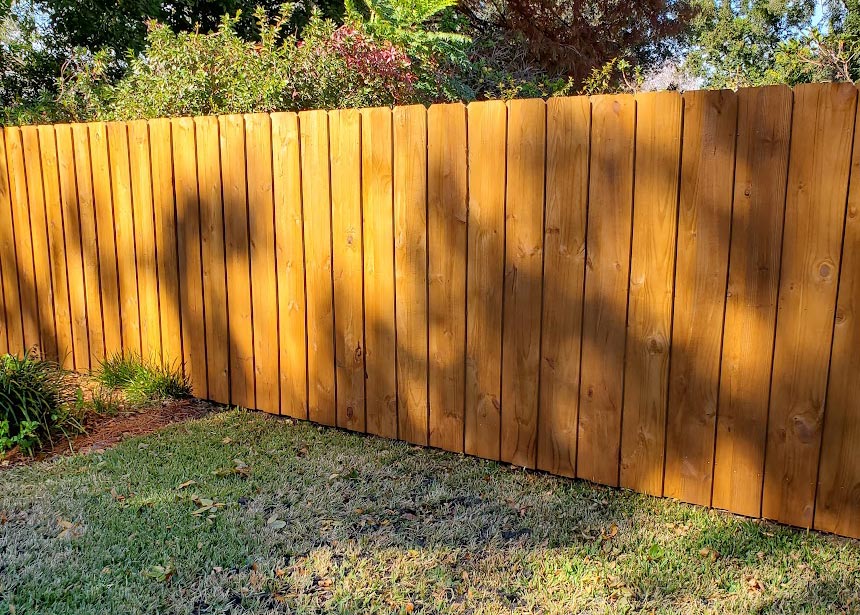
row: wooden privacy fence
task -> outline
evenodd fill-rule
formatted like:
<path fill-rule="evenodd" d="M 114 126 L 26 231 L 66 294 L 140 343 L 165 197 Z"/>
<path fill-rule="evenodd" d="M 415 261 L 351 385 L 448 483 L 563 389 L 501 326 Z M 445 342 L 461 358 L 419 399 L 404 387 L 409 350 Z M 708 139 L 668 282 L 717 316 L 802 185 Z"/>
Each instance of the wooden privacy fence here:
<path fill-rule="evenodd" d="M 139 353 L 166 362 L 183 360 L 198 396 L 664 496 L 860 537 L 860 143 L 854 143 L 858 91 L 849 83 L 755 89 L 586 97 L 356 110 L 242 115 L 4 129 L 0 144 L 0 350 L 19 352 L 33 344 L 77 370 L 88 370 L 112 352 Z"/>

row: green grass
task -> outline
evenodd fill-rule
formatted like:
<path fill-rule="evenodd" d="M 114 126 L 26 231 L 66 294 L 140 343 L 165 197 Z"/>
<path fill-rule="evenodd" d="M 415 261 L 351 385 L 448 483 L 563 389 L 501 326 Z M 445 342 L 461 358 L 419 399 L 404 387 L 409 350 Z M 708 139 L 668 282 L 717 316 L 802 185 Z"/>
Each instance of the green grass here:
<path fill-rule="evenodd" d="M 186 397 L 191 394 L 190 382 L 180 367 L 166 367 L 153 364 L 136 355 L 125 356 L 117 354 L 103 360 L 92 374 L 93 379 L 105 388 L 123 392 L 126 401 L 133 406 L 140 406 L 156 401 L 167 399 Z"/>
<path fill-rule="evenodd" d="M 102 454 L 70 457 L 0 472 L 0 613 L 408 613 L 586 613 L 590 614 L 675 613 L 860 613 L 860 542 L 735 517 L 678 503 L 531 472 L 476 459 L 245 412 L 228 411 L 125 442 Z"/>

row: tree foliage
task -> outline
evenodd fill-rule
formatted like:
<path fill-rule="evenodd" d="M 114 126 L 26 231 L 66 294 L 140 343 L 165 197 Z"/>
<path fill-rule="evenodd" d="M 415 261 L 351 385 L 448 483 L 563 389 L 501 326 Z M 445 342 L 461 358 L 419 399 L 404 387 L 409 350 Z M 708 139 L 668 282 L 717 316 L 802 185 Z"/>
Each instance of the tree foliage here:
<path fill-rule="evenodd" d="M 685 62 L 687 70 L 703 80 L 707 86 L 732 88 L 783 83 L 792 84 L 811 81 L 850 80 L 858 78 L 858 43 L 860 39 L 860 0 L 830 1 L 822 5 L 814 0 L 697 0 L 700 10 L 693 24 L 692 45 Z"/>
<path fill-rule="evenodd" d="M 668 56 L 682 42 L 694 9 L 688 0 L 643 0 L 635 2 L 624 0 L 462 0 L 461 5 L 482 27 L 500 29 L 506 32 L 521 34 L 528 43 L 533 56 L 549 71 L 568 75 L 578 82 L 582 82 L 596 69 L 617 58 L 645 67 L 654 66 Z"/>

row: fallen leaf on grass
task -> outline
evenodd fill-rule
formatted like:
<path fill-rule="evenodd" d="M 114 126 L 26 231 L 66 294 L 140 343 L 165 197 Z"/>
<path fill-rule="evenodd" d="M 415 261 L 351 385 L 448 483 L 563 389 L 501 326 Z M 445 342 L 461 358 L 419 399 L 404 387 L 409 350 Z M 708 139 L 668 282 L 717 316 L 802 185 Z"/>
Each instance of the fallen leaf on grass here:
<path fill-rule="evenodd" d="M 224 507 L 224 504 L 216 501 L 210 498 L 202 498 L 196 495 L 192 496 L 192 501 L 198 508 L 192 512 L 192 516 L 201 517 L 205 517 L 210 523 L 214 520 L 215 516 L 219 509 Z"/>
<path fill-rule="evenodd" d="M 72 539 L 80 536 L 84 532 L 81 526 L 73 522 L 61 519 L 58 519 L 58 525 L 60 526 L 61 530 L 57 536 L 57 539 Z"/>
<path fill-rule="evenodd" d="M 711 559 L 711 561 L 715 561 L 721 556 L 716 550 L 705 547 L 705 548 L 700 549 L 699 553 L 701 557 L 706 557 Z"/>
<path fill-rule="evenodd" d="M 745 584 L 748 592 L 753 593 L 759 593 L 763 591 L 764 587 L 763 583 L 759 580 L 753 575 L 745 575 Z"/>
<path fill-rule="evenodd" d="M 283 529 L 287 525 L 285 521 L 278 519 L 277 515 L 273 515 L 267 520 L 266 525 L 275 530 Z"/>
<path fill-rule="evenodd" d="M 156 565 L 151 566 L 140 573 L 146 578 L 153 580 L 164 582 L 168 582 L 175 572 L 175 568 L 172 563 L 164 566 Z"/>
<path fill-rule="evenodd" d="M 612 523 L 608 529 L 608 530 L 602 533 L 602 538 L 605 540 L 609 540 L 617 536 L 619 530 L 617 524 Z"/>
<path fill-rule="evenodd" d="M 195 480 L 189 480 L 182 483 L 177 486 L 177 489 L 184 489 L 192 485 L 197 484 Z"/>
<path fill-rule="evenodd" d="M 233 475 L 238 475 L 244 478 L 250 477 L 250 468 L 242 459 L 233 459 L 233 465 L 220 468 L 212 472 L 212 474 L 219 477 L 223 477 Z"/>

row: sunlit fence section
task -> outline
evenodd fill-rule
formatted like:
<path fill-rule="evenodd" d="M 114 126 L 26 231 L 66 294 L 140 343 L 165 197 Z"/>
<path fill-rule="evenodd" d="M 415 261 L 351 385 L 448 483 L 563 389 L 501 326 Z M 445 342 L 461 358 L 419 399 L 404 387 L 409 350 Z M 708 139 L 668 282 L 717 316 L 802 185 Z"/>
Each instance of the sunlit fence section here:
<path fill-rule="evenodd" d="M 122 123 L 4 128 L 0 142 L 0 351 L 19 353 L 32 346 L 76 370 L 88 370 L 104 357 L 121 351 L 183 364 L 200 397 L 492 459 L 801 526 L 860 537 L 860 143 L 854 143 L 858 92 L 851 83 L 723 91 L 674 92 L 372 109 L 168 119 Z"/>

